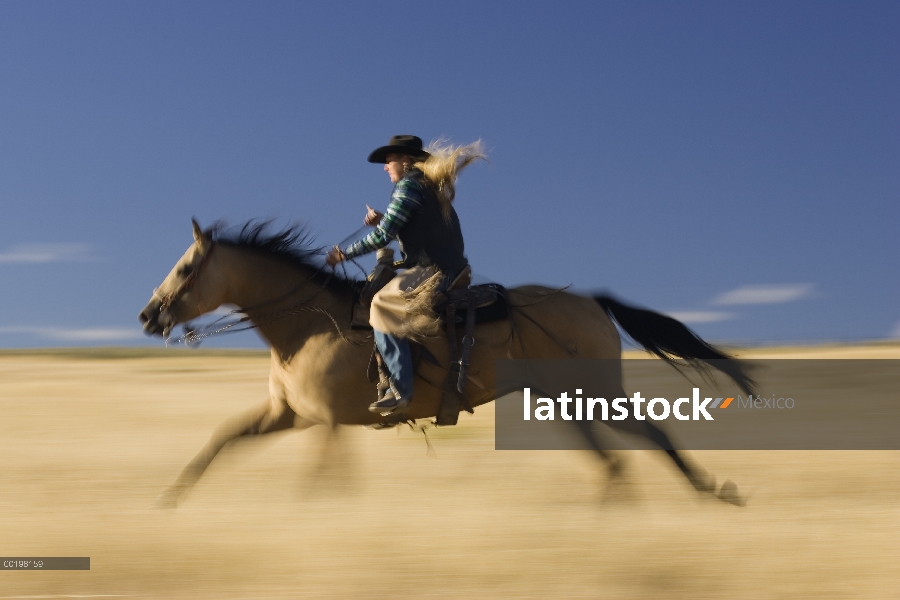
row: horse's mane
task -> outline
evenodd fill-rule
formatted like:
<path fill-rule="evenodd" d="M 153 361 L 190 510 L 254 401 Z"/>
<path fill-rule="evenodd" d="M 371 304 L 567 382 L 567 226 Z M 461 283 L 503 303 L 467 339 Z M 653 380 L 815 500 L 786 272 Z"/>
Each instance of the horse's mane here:
<path fill-rule="evenodd" d="M 206 231 L 218 243 L 228 246 L 253 250 L 288 262 L 294 265 L 314 270 L 312 278 L 342 291 L 355 287 L 357 281 L 334 272 L 324 265 L 320 257 L 325 253 L 325 247 L 313 245 L 313 236 L 306 225 L 294 223 L 280 230 L 273 229 L 273 220 L 258 220 L 254 219 L 238 226 L 229 226 L 220 220 Z"/>

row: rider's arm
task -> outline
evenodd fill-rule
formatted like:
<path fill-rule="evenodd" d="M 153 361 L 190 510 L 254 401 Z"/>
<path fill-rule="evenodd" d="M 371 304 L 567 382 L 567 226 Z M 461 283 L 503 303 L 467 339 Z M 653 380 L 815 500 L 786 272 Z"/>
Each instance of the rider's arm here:
<path fill-rule="evenodd" d="M 395 187 L 385 214 L 374 230 L 358 241 L 346 248 L 343 253 L 346 258 L 353 258 L 387 246 L 405 226 L 413 215 L 422 206 L 422 194 L 416 183 L 407 179 L 402 179 Z"/>

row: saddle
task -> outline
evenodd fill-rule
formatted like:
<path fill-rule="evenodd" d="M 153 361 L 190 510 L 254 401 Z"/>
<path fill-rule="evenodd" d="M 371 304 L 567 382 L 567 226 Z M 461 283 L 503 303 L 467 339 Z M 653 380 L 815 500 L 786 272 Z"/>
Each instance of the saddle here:
<path fill-rule="evenodd" d="M 447 376 L 444 382 L 441 405 L 435 424 L 443 426 L 456 425 L 460 411 L 474 412 L 464 395 L 466 385 L 470 351 L 475 341 L 473 328 L 476 324 L 507 319 L 508 315 L 507 290 L 501 285 L 492 283 L 471 286 L 471 268 L 467 265 L 438 296 L 439 300 L 434 309 L 441 317 L 443 326 L 450 348 L 450 363 Z M 361 330 L 371 330 L 369 323 L 369 312 L 373 296 L 396 275 L 392 249 L 384 253 L 379 249 L 378 263 L 357 294 L 352 311 L 351 328 Z M 439 366 L 438 362 L 425 346 L 410 340 L 415 370 L 423 358 Z M 374 348 L 367 375 L 373 383 L 380 381 L 379 373 L 384 371 L 381 358 Z M 459 325 L 464 325 L 462 336 L 458 332 Z"/>

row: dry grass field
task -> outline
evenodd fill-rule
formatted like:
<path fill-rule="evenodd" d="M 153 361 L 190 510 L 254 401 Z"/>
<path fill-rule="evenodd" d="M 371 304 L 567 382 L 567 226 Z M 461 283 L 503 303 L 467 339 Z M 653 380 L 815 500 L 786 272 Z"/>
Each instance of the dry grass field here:
<path fill-rule="evenodd" d="M 659 452 L 629 452 L 626 483 L 610 487 L 597 459 L 585 452 L 494 452 L 492 404 L 462 418 L 459 427 L 428 431 L 435 453 L 429 456 L 423 434 L 406 428 L 379 432 L 345 427 L 339 443 L 326 446 L 320 431 L 288 432 L 245 443 L 221 456 L 182 506 L 173 511 L 148 508 L 224 419 L 266 398 L 268 357 L 258 353 L 121 350 L 0 352 L 0 556 L 91 556 L 91 571 L 0 571 L 0 598 L 171 598 L 175 599 L 288 598 L 788 598 L 900 598 L 900 452 L 694 452 L 689 454 L 721 479 L 731 479 L 752 496 L 744 509 L 699 497 Z M 900 344 L 744 352 L 745 357 L 900 358 Z"/>

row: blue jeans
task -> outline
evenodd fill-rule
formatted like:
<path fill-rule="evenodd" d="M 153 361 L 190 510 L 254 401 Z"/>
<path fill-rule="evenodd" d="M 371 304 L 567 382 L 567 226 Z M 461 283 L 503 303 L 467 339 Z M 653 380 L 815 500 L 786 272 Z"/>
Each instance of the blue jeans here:
<path fill-rule="evenodd" d="M 403 399 L 412 399 L 414 373 L 409 342 L 405 339 L 375 330 L 374 335 L 376 346 L 383 359 L 390 376 L 393 386 Z"/>

